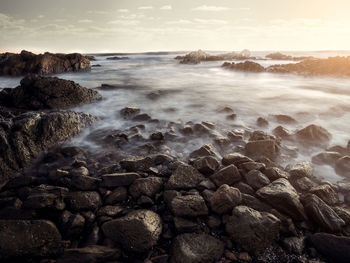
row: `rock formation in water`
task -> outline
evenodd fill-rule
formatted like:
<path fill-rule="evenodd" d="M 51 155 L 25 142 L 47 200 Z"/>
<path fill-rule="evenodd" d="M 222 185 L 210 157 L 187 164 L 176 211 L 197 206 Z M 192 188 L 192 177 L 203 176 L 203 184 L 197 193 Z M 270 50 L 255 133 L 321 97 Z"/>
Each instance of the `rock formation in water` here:
<path fill-rule="evenodd" d="M 274 60 L 289 60 L 300 61 L 310 59 L 314 59 L 314 57 L 310 56 L 295 57 L 283 54 L 279 52 L 274 52 L 276 53 L 271 53 L 265 56 L 266 58 Z"/>
<path fill-rule="evenodd" d="M 254 62 L 248 61 L 244 61 L 246 62 L 236 63 L 232 62 L 234 63 L 225 62 L 222 66 L 224 68 L 237 71 L 252 72 L 257 72 L 255 73 L 261 72 L 265 72 L 265 68 L 259 64 Z"/>
<path fill-rule="evenodd" d="M 91 69 L 90 63 L 90 59 L 82 55 L 77 53 L 69 54 L 55 54 L 47 52 L 46 53 L 37 55 L 27 51 L 23 50 L 20 54 L 8 53 L 0 54 L 0 75 L 7 76 L 19 76 L 24 75 L 29 73 L 40 74 L 51 74 L 75 71 L 87 71 Z"/>

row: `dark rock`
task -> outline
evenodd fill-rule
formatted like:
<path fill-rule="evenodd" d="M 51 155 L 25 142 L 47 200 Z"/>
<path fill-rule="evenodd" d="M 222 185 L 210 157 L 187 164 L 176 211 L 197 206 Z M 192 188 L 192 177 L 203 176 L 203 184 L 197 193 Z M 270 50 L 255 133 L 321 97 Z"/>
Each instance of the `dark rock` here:
<path fill-rule="evenodd" d="M 146 177 L 148 178 L 144 178 L 136 179 L 133 183 L 129 188 L 129 191 L 131 195 L 135 198 L 137 198 L 141 196 L 141 195 L 145 195 L 151 197 L 152 197 L 162 189 L 163 185 L 163 179 L 158 177 Z"/>
<path fill-rule="evenodd" d="M 232 164 L 236 166 L 238 166 L 241 164 L 248 162 L 253 162 L 253 160 L 248 157 L 245 156 L 241 154 L 236 152 L 237 153 L 231 153 L 224 156 L 222 160 L 222 164 L 225 166 L 231 165 Z"/>
<path fill-rule="evenodd" d="M 338 193 L 329 185 L 328 184 L 324 184 L 312 188 L 308 191 L 311 193 L 316 195 L 329 205 L 331 206 L 337 204 L 339 201 Z"/>
<path fill-rule="evenodd" d="M 57 259 L 57 263 L 76 263 L 78 259 L 81 262 L 89 263 L 102 262 L 110 262 L 115 260 L 120 257 L 121 251 L 117 248 L 111 248 L 103 246 L 93 245 L 81 248 L 74 248 L 66 249 L 61 257 Z"/>
<path fill-rule="evenodd" d="M 307 177 L 302 177 L 297 179 L 296 179 L 292 181 L 291 182 L 295 188 L 299 191 L 304 192 L 308 192 L 314 185 L 314 183 Z"/>
<path fill-rule="evenodd" d="M 227 133 L 228 138 L 230 141 L 231 142 L 242 142 L 244 138 L 242 134 L 232 131 L 231 131 Z"/>
<path fill-rule="evenodd" d="M 337 173 L 345 177 L 350 178 L 350 156 L 344 156 L 336 161 L 335 165 L 335 169 Z"/>
<path fill-rule="evenodd" d="M 206 144 L 197 150 L 193 151 L 190 155 L 189 157 L 192 158 L 196 158 L 208 156 L 217 156 L 215 147 L 211 144 Z"/>
<path fill-rule="evenodd" d="M 274 181 L 280 178 L 290 179 L 288 178 L 290 177 L 289 173 L 282 170 L 276 167 L 271 167 L 266 169 L 262 172 L 269 178 L 270 181 Z"/>
<path fill-rule="evenodd" d="M 124 57 L 115 56 L 111 57 L 108 57 L 105 59 L 110 60 L 127 60 L 130 58 L 128 57 Z"/>
<path fill-rule="evenodd" d="M 134 116 L 132 120 L 135 121 L 147 121 L 151 120 L 151 116 L 148 116 L 150 115 L 143 113 L 145 114 L 139 114 L 135 116 Z"/>
<path fill-rule="evenodd" d="M 8 189 L 18 189 L 21 187 L 26 186 L 30 186 L 38 183 L 38 178 L 34 176 L 24 175 L 26 176 L 18 176 L 11 179 L 6 183 L 5 187 Z"/>
<path fill-rule="evenodd" d="M 200 172 L 205 175 L 208 176 L 212 174 L 219 168 L 220 164 L 214 157 L 210 156 L 204 156 L 206 157 L 201 157 L 197 159 L 193 162 L 193 166 Z"/>
<path fill-rule="evenodd" d="M 288 237 L 283 240 L 283 245 L 286 250 L 290 253 L 292 253 L 298 255 L 302 255 L 305 247 L 305 238 L 303 237 Z"/>
<path fill-rule="evenodd" d="M 67 202 L 71 210 L 76 211 L 86 210 L 90 210 L 94 211 L 98 209 L 101 205 L 102 203 L 100 195 L 96 192 L 80 191 L 78 192 L 70 192 L 68 198 L 67 197 Z"/>
<path fill-rule="evenodd" d="M 158 154 L 154 159 L 154 163 L 157 165 L 170 163 L 170 162 L 174 160 L 174 158 L 172 156 L 164 154 Z"/>
<path fill-rule="evenodd" d="M 147 156 L 148 157 L 138 156 L 134 156 L 122 160 L 120 163 L 121 166 L 128 171 L 132 172 L 143 171 L 148 171 L 149 168 L 154 165 L 153 159 Z"/>
<path fill-rule="evenodd" d="M 112 205 L 119 202 L 125 201 L 127 198 L 127 189 L 124 187 L 118 187 L 109 194 L 105 196 L 104 203 L 108 205 Z"/>
<path fill-rule="evenodd" d="M 251 170 L 251 171 L 244 175 L 244 177 L 248 185 L 249 185 L 256 190 L 260 189 L 260 188 L 269 184 L 270 182 L 270 181 L 264 174 L 257 170 Z"/>
<path fill-rule="evenodd" d="M 239 182 L 235 184 L 232 186 L 240 190 L 240 192 L 246 194 L 253 195 L 255 194 L 255 190 L 250 186 L 247 184 L 243 182 Z"/>
<path fill-rule="evenodd" d="M 150 139 L 153 140 L 163 140 L 164 138 L 164 134 L 161 132 L 155 132 L 154 134 L 153 132 L 150 136 Z"/>
<path fill-rule="evenodd" d="M 126 107 L 120 110 L 120 114 L 126 119 L 129 119 L 137 114 L 141 113 L 140 112 L 140 108 L 136 107 Z"/>
<path fill-rule="evenodd" d="M 312 163 L 308 162 L 299 162 L 297 163 L 288 165 L 286 168 L 286 171 L 289 172 L 289 173 L 292 178 L 292 179 L 296 179 L 304 177 L 311 178 L 313 175 L 313 167 Z"/>
<path fill-rule="evenodd" d="M 71 184 L 74 187 L 79 190 L 95 190 L 98 188 L 99 184 L 101 181 L 101 179 L 99 179 L 89 176 L 77 175 L 72 177 Z"/>
<path fill-rule="evenodd" d="M 44 77 L 36 75 L 30 75 L 21 80 L 21 86 L 10 90 L 2 91 L 0 95 L 0 103 L 3 105 L 14 108 L 30 110 L 57 109 L 63 109 L 91 102 L 102 98 L 98 92 L 90 89 L 85 88 L 72 81 L 61 79 L 54 77 Z M 5 98 L 5 101 L 1 101 L 1 98 Z"/>
<path fill-rule="evenodd" d="M 20 258 L 37 256 L 42 257 L 50 257 L 59 255 L 63 250 L 63 245 L 60 234 L 56 227 L 52 222 L 43 220 L 34 220 L 30 221 L 22 220 L 0 220 L 0 241 L 1 247 L 0 260 L 6 260 Z"/>
<path fill-rule="evenodd" d="M 331 135 L 327 130 L 320 126 L 314 125 L 310 125 L 299 131 L 295 134 L 301 141 L 307 144 L 320 145 L 320 146 L 325 145 L 327 145 L 331 139 Z"/>
<path fill-rule="evenodd" d="M 346 224 L 347 225 L 349 225 L 350 223 L 350 210 L 348 208 L 337 206 L 332 208 L 337 214 Z"/>
<path fill-rule="evenodd" d="M 104 206 L 99 209 L 96 214 L 99 217 L 104 217 L 102 216 L 110 217 L 114 217 L 122 213 L 123 212 L 123 208 L 120 206 L 116 206 L 106 205 L 108 206 Z"/>
<path fill-rule="evenodd" d="M 49 208 L 57 210 L 62 210 L 65 208 L 65 204 L 62 199 L 62 197 L 56 195 L 51 193 L 31 193 L 24 202 L 22 207 L 29 209 L 38 209 Z"/>
<path fill-rule="evenodd" d="M 269 125 L 268 119 L 267 121 L 265 118 L 261 117 L 259 117 L 256 122 L 256 124 L 260 127 L 264 127 Z"/>
<path fill-rule="evenodd" d="M 220 186 L 210 199 L 210 205 L 212 210 L 217 213 L 220 214 L 226 213 L 230 211 L 236 206 L 241 203 L 242 199 L 240 191 L 236 188 L 229 186 L 225 184 Z"/>
<path fill-rule="evenodd" d="M 254 62 L 248 61 L 244 61 L 246 62 L 236 63 L 230 63 L 226 62 L 221 66 L 224 68 L 232 70 L 248 72 L 257 72 L 255 73 L 261 72 L 265 72 L 265 68 L 259 64 Z"/>
<path fill-rule="evenodd" d="M 333 233 L 336 232 L 340 232 L 345 223 L 336 213 L 333 209 L 329 206 L 317 196 L 313 194 L 309 194 L 303 198 L 303 202 L 305 210 L 309 218 L 315 223 L 322 228 Z"/>
<path fill-rule="evenodd" d="M 218 186 L 220 186 L 224 184 L 231 185 L 240 181 L 241 180 L 241 176 L 236 166 L 233 164 L 223 168 L 214 174 L 210 176 L 210 179 Z"/>
<path fill-rule="evenodd" d="M 226 231 L 234 241 L 241 245 L 246 251 L 256 254 L 268 247 L 274 239 L 278 237 L 280 229 L 280 220 L 273 215 L 269 213 L 263 212 L 259 212 L 255 210 L 245 206 L 238 206 L 233 209 L 232 214 L 227 220 L 225 227 Z"/>
<path fill-rule="evenodd" d="M 29 73 L 42 74 L 55 74 L 64 72 L 77 71 L 86 71 L 91 69 L 90 60 L 86 57 L 76 53 L 72 54 L 53 54 L 47 52 L 43 54 L 36 55 L 30 52 L 24 50 L 19 54 L 6 53 L 1 55 L 0 64 L 0 75 L 4 75 L 15 76 L 24 75 Z"/>
<path fill-rule="evenodd" d="M 261 199 L 266 202 L 279 211 L 290 216 L 296 220 L 301 220 L 305 219 L 305 215 L 303 206 L 299 200 L 299 196 L 293 186 L 285 179 L 281 178 L 272 182 L 272 183 L 258 190 L 256 194 Z"/>
<path fill-rule="evenodd" d="M 243 169 L 248 172 L 252 170 L 264 171 L 266 167 L 266 165 L 262 163 L 256 162 L 247 162 L 242 164 L 238 167 L 242 169 Z"/>
<path fill-rule="evenodd" d="M 281 114 L 277 114 L 279 115 L 272 115 L 272 116 L 278 123 L 287 124 L 295 124 L 298 122 L 295 119 L 290 116 Z"/>
<path fill-rule="evenodd" d="M 274 159 L 279 155 L 279 151 L 280 151 L 279 147 L 275 140 L 259 140 L 257 141 L 249 141 L 245 146 L 246 153 L 251 156 L 254 156 L 259 157 L 264 156 L 269 158 Z"/>
<path fill-rule="evenodd" d="M 83 231 L 84 230 L 85 222 L 85 218 L 79 214 L 73 214 L 70 212 L 66 210 L 61 215 L 59 221 L 59 228 L 64 237 L 65 238 L 69 239 L 78 238 Z"/>
<path fill-rule="evenodd" d="M 316 233 L 309 237 L 308 239 L 311 243 L 317 250 L 317 251 L 323 255 L 332 262 L 343 263 L 350 262 L 350 237 L 344 237 L 336 236 L 331 234 L 323 233 Z"/>
<path fill-rule="evenodd" d="M 199 216 L 208 215 L 208 209 L 204 200 L 200 195 L 188 195 L 184 196 L 177 196 L 172 199 L 171 204 L 171 209 L 173 213 L 177 216 L 184 217 L 195 217 Z"/>
<path fill-rule="evenodd" d="M 226 119 L 231 120 L 235 120 L 237 116 L 237 114 L 233 113 L 228 115 L 227 114 Z"/>
<path fill-rule="evenodd" d="M 132 184 L 139 176 L 137 173 L 116 173 L 112 174 L 106 174 L 101 176 L 102 180 L 101 186 L 109 188 L 112 188 L 122 186 L 127 186 Z"/>
<path fill-rule="evenodd" d="M 216 186 L 215 185 L 211 180 L 207 179 L 203 181 L 198 185 L 201 187 L 205 189 L 214 190 L 216 189 Z"/>
<path fill-rule="evenodd" d="M 189 165 L 185 164 L 180 164 L 170 177 L 166 186 L 167 189 L 188 189 L 197 187 L 199 183 L 205 179 L 205 177 L 196 170 L 196 169 Z"/>
<path fill-rule="evenodd" d="M 179 217 L 175 217 L 174 220 L 174 224 L 176 229 L 179 233 L 186 232 L 194 232 L 200 228 L 198 224 L 195 222 L 188 219 L 183 218 Z"/>
<path fill-rule="evenodd" d="M 288 131 L 290 130 L 288 130 L 282 126 L 277 126 L 272 132 L 274 135 L 279 137 L 283 139 L 290 137 L 293 134 Z"/>
<path fill-rule="evenodd" d="M 221 257 L 224 251 L 224 243 L 221 241 L 209 235 L 203 234 L 183 234 L 176 237 L 173 243 L 172 250 L 171 263 L 209 263 L 218 261 Z"/>
<path fill-rule="evenodd" d="M 123 217 L 107 222 L 102 225 L 102 230 L 106 236 L 123 245 L 127 249 L 136 252 L 140 252 L 145 251 L 149 249 L 156 244 L 159 238 L 162 231 L 162 223 L 159 215 L 151 211 L 147 210 L 135 210 Z"/>
<path fill-rule="evenodd" d="M 242 192 L 242 205 L 246 206 L 258 211 L 263 212 L 268 212 L 272 210 L 272 207 L 269 205 L 261 201 L 252 195 L 248 194 L 243 194 Z"/>

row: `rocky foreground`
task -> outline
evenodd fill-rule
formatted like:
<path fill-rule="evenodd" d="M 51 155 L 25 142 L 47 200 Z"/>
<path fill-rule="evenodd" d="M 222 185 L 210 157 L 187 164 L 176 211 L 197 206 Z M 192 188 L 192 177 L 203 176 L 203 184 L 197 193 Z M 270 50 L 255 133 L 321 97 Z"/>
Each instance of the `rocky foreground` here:
<path fill-rule="evenodd" d="M 87 71 L 91 70 L 91 67 L 89 58 L 77 53 L 69 54 L 55 54 L 47 52 L 46 53 L 37 55 L 33 53 L 23 50 L 20 54 L 8 53 L 0 54 L 0 76 L 19 76 L 27 74 L 40 74 L 44 75 L 75 71 Z"/>

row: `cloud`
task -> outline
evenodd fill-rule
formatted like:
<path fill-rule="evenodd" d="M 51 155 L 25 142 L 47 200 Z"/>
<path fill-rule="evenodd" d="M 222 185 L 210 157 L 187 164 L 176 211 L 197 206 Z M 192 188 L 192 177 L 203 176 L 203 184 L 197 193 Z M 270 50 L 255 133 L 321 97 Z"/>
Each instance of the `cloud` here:
<path fill-rule="evenodd" d="M 137 8 L 140 10 L 151 10 L 155 8 L 152 6 L 142 6 Z"/>
<path fill-rule="evenodd" d="M 130 11 L 127 9 L 118 9 L 117 11 L 121 13 L 127 13 Z"/>
<path fill-rule="evenodd" d="M 210 25 L 224 25 L 228 24 L 228 22 L 224 20 L 212 19 L 200 19 L 196 18 L 198 19 L 194 19 L 194 21 L 201 24 Z"/>
<path fill-rule="evenodd" d="M 86 12 L 89 14 L 95 14 L 104 15 L 109 13 L 107 11 L 97 10 L 90 10 Z"/>
<path fill-rule="evenodd" d="M 138 20 L 112 20 L 114 21 L 109 21 L 108 24 L 117 25 L 129 26 L 133 25 L 137 25 L 141 22 Z"/>
<path fill-rule="evenodd" d="M 216 11 L 214 12 L 221 11 L 226 11 L 231 9 L 231 8 L 220 6 L 211 6 L 203 5 L 192 9 L 192 10 L 197 11 Z"/>
<path fill-rule="evenodd" d="M 189 20 L 180 19 L 180 20 L 173 21 L 169 21 L 165 24 L 174 25 L 185 25 L 192 24 L 193 22 Z"/>
<path fill-rule="evenodd" d="M 91 23 L 94 21 L 87 19 L 82 19 L 77 21 L 79 22 L 77 23 Z"/>
<path fill-rule="evenodd" d="M 160 6 L 160 10 L 172 10 L 172 6 L 170 5 L 165 5 L 161 7 Z"/>

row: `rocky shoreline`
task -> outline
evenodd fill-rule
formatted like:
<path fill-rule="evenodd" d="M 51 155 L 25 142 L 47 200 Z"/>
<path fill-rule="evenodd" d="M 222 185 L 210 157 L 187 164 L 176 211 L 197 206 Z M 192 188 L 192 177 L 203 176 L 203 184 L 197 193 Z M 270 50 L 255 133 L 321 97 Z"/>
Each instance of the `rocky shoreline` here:
<path fill-rule="evenodd" d="M 293 157 L 293 150 L 285 147 L 283 141 L 298 142 L 305 147 L 319 147 L 325 151 L 313 157 L 313 162 L 332 165 L 339 174 L 350 178 L 350 145 L 327 148 L 332 134 L 320 126 L 310 125 L 292 133 L 280 125 L 270 134 L 261 131 L 232 129 L 224 136 L 218 136 L 215 123 L 205 122 L 191 123 L 165 122 L 156 119 L 136 107 L 125 107 L 119 112 L 120 116 L 130 122 L 130 127 L 124 130 L 97 129 L 85 138 L 102 146 L 102 151 L 62 143 L 94 123 L 98 123 L 97 118 L 89 114 L 66 111 L 72 107 L 101 100 L 101 96 L 97 91 L 85 88 L 71 81 L 31 74 L 22 80 L 20 86 L 14 89 L 5 89 L 0 92 L 0 228 L 0 262 L 143 262 L 147 263 L 218 262 L 350 262 L 350 183 L 346 182 L 335 184 L 319 179 L 310 162 L 295 162 L 281 168 L 278 161 Z M 180 158 L 172 155 L 168 143 L 175 142 L 186 144 L 189 138 L 212 138 L 212 144 L 198 145 L 198 149 Z M 229 106 L 218 110 L 217 114 L 225 114 L 230 121 L 237 116 Z M 281 124 L 298 122 L 288 115 L 273 115 Z M 260 116 L 256 123 L 262 127 L 269 122 Z M 146 125 L 152 129 L 149 136 L 145 136 Z M 254 64 L 249 64 L 249 68 L 258 72 Z M 167 132 L 161 131 L 158 127 L 167 127 Z"/>

